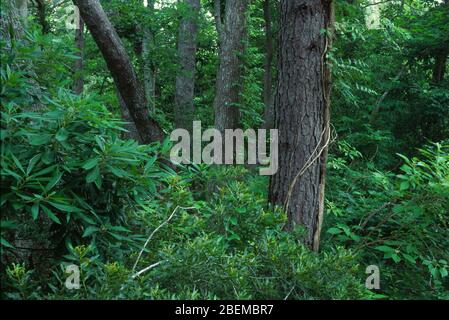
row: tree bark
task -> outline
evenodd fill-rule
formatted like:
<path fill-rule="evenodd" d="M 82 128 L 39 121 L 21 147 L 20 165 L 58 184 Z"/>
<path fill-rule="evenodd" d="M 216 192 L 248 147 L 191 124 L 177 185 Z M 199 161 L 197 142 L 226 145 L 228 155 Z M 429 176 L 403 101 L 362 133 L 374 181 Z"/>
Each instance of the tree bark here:
<path fill-rule="evenodd" d="M 446 70 L 447 61 L 449 53 L 449 48 L 443 44 L 442 48 L 439 49 L 436 53 L 434 57 L 435 61 L 432 74 L 432 82 L 437 85 L 441 83 L 444 79 L 444 77 Z M 449 0 L 444 0 L 444 1 L 440 6 L 441 9 L 447 9 L 449 5 Z"/>
<path fill-rule="evenodd" d="M 447 60 L 449 52 L 449 50 L 445 49 L 443 49 L 435 55 L 435 63 L 433 71 L 432 79 L 434 84 L 439 84 L 444 80 L 444 76 L 446 69 Z"/>
<path fill-rule="evenodd" d="M 142 55 L 143 77 L 144 88 L 145 96 L 149 104 L 149 109 L 152 115 L 155 111 L 155 94 L 156 72 L 153 63 L 152 64 L 151 50 L 154 45 L 154 38 L 153 31 L 147 26 L 142 26 L 143 33 L 142 42 Z M 144 2 L 146 12 L 148 13 L 154 9 L 154 0 L 151 0 Z"/>
<path fill-rule="evenodd" d="M 41 25 L 43 34 L 46 34 L 50 32 L 50 26 L 47 20 L 47 16 L 46 18 L 47 12 L 47 6 L 45 2 L 45 0 L 35 0 L 36 4 L 37 11 L 39 24 Z"/>
<path fill-rule="evenodd" d="M 84 64 L 84 23 L 80 15 L 77 23 L 77 28 L 75 32 L 75 45 L 78 50 L 76 54 L 79 58 L 75 61 L 74 72 L 74 82 L 73 91 L 78 95 L 83 92 L 84 84 L 84 78 L 83 74 Z"/>
<path fill-rule="evenodd" d="M 279 171 L 270 179 L 269 199 L 271 203 L 283 206 L 288 216 L 290 229 L 297 225 L 301 225 L 306 228 L 305 243 L 316 251 L 319 246 L 319 238 L 324 208 L 325 169 L 327 157 L 327 146 L 330 138 L 329 119 L 330 84 L 330 72 L 326 64 L 326 53 L 330 46 L 330 36 L 322 32 L 323 28 L 330 31 L 333 19 L 332 1 L 314 0 L 280 0 L 280 28 L 278 73 L 278 88 L 275 99 L 275 128 L 279 130 Z"/>
<path fill-rule="evenodd" d="M 28 1 L 26 0 L 15 0 L 16 6 L 19 16 L 24 24 L 26 24 L 26 22 L 28 15 Z"/>
<path fill-rule="evenodd" d="M 1 36 L 5 41 L 5 49 L 10 49 L 12 46 L 12 42 L 19 38 L 23 35 L 24 31 L 22 21 L 21 23 L 20 13 L 15 0 L 6 0 L 2 2 L 2 10 L 0 10 L 1 17 L 0 22 L 1 26 L 0 30 L 1 32 Z"/>
<path fill-rule="evenodd" d="M 118 89 L 121 96 L 139 133 L 139 142 L 144 143 L 149 143 L 162 140 L 164 136 L 163 131 L 155 121 L 149 117 L 148 107 L 144 92 L 140 82 L 139 82 L 130 59 L 121 41 L 98 0 L 73 0 L 74 4 L 78 6 L 82 18 L 100 50 L 104 58 Z"/>
<path fill-rule="evenodd" d="M 220 3 L 216 4 L 215 9 L 215 13 L 217 29 L 219 36 L 220 49 L 219 58 L 219 67 L 216 80 L 216 93 L 214 101 L 215 121 L 215 127 L 222 132 L 226 129 L 233 129 L 238 126 L 239 118 L 239 110 L 238 106 L 240 101 L 241 87 L 241 81 L 242 56 L 245 48 L 244 41 L 246 33 L 246 16 L 249 0 L 227 0 L 225 6 L 224 25 L 221 19 L 221 7 Z"/>
<path fill-rule="evenodd" d="M 174 112 L 175 122 L 175 128 L 183 128 L 191 131 L 192 127 L 194 111 L 194 105 L 193 101 L 194 97 L 195 69 L 197 42 L 197 20 L 200 7 L 200 0 L 184 0 L 183 2 L 186 6 L 186 12 L 180 23 L 178 38 L 178 47 L 179 69 L 176 79 L 175 98 L 175 108 Z"/>
<path fill-rule="evenodd" d="M 264 0 L 263 8 L 264 12 L 265 28 L 265 44 L 266 50 L 264 66 L 264 78 L 263 97 L 265 106 L 264 123 L 264 128 L 268 129 L 273 127 L 273 101 L 272 68 L 273 59 L 274 51 L 273 44 L 272 21 L 271 13 L 270 0 Z"/>

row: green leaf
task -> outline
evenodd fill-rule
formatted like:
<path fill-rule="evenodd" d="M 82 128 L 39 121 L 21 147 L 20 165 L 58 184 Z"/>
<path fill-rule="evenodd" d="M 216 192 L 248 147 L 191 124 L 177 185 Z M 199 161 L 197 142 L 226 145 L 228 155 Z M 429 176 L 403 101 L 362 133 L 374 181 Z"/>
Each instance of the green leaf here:
<path fill-rule="evenodd" d="M 405 259 L 406 260 L 411 263 L 414 264 L 416 263 L 416 259 L 411 256 L 407 254 L 402 254 Z"/>
<path fill-rule="evenodd" d="M 52 136 L 48 134 L 34 134 L 28 136 L 29 143 L 34 146 L 38 146 L 42 145 L 47 144 L 51 141 Z"/>
<path fill-rule="evenodd" d="M 400 187 L 400 191 L 404 191 L 408 189 L 410 185 L 408 181 L 403 181 L 402 183 L 401 181 Z"/>
<path fill-rule="evenodd" d="M 69 132 L 64 128 L 60 128 L 57 132 L 55 138 L 57 141 L 62 142 L 67 140 L 69 135 Z"/>
<path fill-rule="evenodd" d="M 328 228 L 327 233 L 333 234 L 334 235 L 339 234 L 343 231 L 341 229 L 334 227 L 333 227 L 329 229 Z"/>
<path fill-rule="evenodd" d="M 1 236 L 0 241 L 1 245 L 9 248 L 14 248 L 7 240 L 2 237 Z"/>
<path fill-rule="evenodd" d="M 389 253 L 394 253 L 396 252 L 395 249 L 388 246 L 376 246 L 374 249 L 384 252 Z"/>
<path fill-rule="evenodd" d="M 39 212 L 39 203 L 36 203 L 31 207 L 31 211 L 33 220 L 36 220 L 38 216 Z"/>
<path fill-rule="evenodd" d="M 69 205 L 60 203 L 52 202 L 48 201 L 48 203 L 52 205 L 54 207 L 62 211 L 67 212 L 79 212 L 80 210 L 79 208 Z"/>
<path fill-rule="evenodd" d="M 92 226 L 90 226 L 86 228 L 82 236 L 83 237 L 87 237 L 100 230 L 99 228 Z"/>
<path fill-rule="evenodd" d="M 90 159 L 86 161 L 82 167 L 84 169 L 89 170 L 96 166 L 99 162 L 99 158 L 95 157 L 95 158 Z"/>
<path fill-rule="evenodd" d="M 15 155 L 11 153 L 11 156 L 18 169 L 21 169 L 19 170 L 23 173 L 25 173 L 25 171 L 19 160 L 14 156 Z"/>
<path fill-rule="evenodd" d="M 87 183 L 91 183 L 95 181 L 99 178 L 100 174 L 100 172 L 99 167 L 95 167 L 94 169 L 90 171 L 86 177 L 86 181 Z"/>
<path fill-rule="evenodd" d="M 57 169 L 54 174 L 53 176 L 45 188 L 45 189 L 47 192 L 51 190 L 60 180 L 63 175 L 63 173 L 62 173 Z"/>
<path fill-rule="evenodd" d="M 52 220 L 58 224 L 61 224 L 61 221 L 59 219 L 50 209 L 43 205 L 41 205 L 41 207 L 47 216 Z"/>
<path fill-rule="evenodd" d="M 38 162 L 41 158 L 42 154 L 40 153 L 36 155 L 29 161 L 29 163 L 27 169 L 27 175 L 29 175 L 32 171 L 34 167 Z"/>

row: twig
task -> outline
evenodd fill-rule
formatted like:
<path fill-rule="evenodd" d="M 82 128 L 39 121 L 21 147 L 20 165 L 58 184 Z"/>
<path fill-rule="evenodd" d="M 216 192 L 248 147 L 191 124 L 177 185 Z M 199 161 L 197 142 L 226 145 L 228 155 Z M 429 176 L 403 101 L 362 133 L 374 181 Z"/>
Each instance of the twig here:
<path fill-rule="evenodd" d="M 293 291 L 295 287 L 294 285 L 289 292 L 285 297 L 284 300 L 287 300 L 290 295 Z"/>
<path fill-rule="evenodd" d="M 146 241 L 137 258 L 133 267 L 132 271 L 134 272 L 137 265 L 145 249 L 149 242 L 157 231 L 165 225 L 171 220 L 178 209 L 182 209 L 186 210 L 191 209 L 195 209 L 195 207 L 183 207 L 177 206 L 166 221 L 165 221 L 155 229 L 154 230 L 150 235 Z"/>
<path fill-rule="evenodd" d="M 166 261 L 167 260 L 162 260 L 147 267 L 134 274 L 132 277 L 134 279 L 139 276 L 143 273 L 157 266 Z"/>

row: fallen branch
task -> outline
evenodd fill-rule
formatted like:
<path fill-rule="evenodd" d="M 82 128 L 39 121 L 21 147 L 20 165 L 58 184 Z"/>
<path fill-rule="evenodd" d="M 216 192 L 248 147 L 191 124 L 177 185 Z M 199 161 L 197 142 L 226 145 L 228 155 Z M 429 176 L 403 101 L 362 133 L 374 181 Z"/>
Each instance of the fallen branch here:
<path fill-rule="evenodd" d="M 137 258 L 134 264 L 132 271 L 134 272 L 137 265 L 142 255 L 148 244 L 156 232 L 169 222 L 171 220 L 178 209 L 185 209 L 183 210 L 195 209 L 195 207 L 183 207 L 177 206 L 166 221 L 165 221 L 155 229 L 154 230 L 150 235 L 146 241 Z"/>
<path fill-rule="evenodd" d="M 166 261 L 167 260 L 164 260 L 160 261 L 149 266 L 141 270 L 133 275 L 132 276 L 133 280 L 134 279 L 139 276 L 143 273 L 154 268 L 155 267 Z"/>

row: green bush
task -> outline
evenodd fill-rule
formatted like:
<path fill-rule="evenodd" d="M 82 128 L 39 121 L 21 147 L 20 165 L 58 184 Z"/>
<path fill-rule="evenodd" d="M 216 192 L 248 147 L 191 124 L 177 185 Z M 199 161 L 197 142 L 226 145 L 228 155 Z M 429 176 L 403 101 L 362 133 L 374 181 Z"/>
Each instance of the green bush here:
<path fill-rule="evenodd" d="M 327 203 L 330 214 L 325 221 L 329 242 L 336 242 L 348 248 L 352 248 L 361 255 L 366 265 L 375 264 L 379 265 L 382 276 L 381 291 L 391 298 L 413 297 L 418 298 L 447 298 L 449 293 L 448 263 L 449 259 L 449 142 L 443 141 L 419 150 L 421 156 L 410 159 L 400 156 L 404 162 L 397 174 L 387 174 L 370 169 L 355 169 L 345 165 L 339 166 L 337 170 L 331 170 L 329 190 Z M 331 163 L 344 163 L 343 160 L 332 159 Z"/>

